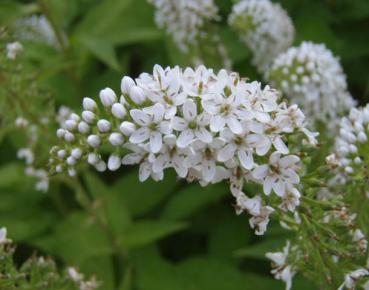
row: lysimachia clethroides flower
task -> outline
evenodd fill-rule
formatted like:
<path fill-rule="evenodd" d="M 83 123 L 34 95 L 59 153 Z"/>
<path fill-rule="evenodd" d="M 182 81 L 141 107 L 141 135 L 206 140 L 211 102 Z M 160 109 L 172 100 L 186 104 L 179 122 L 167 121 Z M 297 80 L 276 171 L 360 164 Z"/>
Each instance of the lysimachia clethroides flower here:
<path fill-rule="evenodd" d="M 76 174 L 76 165 L 81 161 L 86 161 L 101 171 L 108 169 L 113 171 L 119 169 L 122 164 L 129 165 L 139 164 L 139 180 L 143 181 L 150 177 L 158 181 L 164 178 L 164 169 L 173 168 L 179 177 L 192 181 L 196 180 L 203 186 L 225 180 L 230 182 L 230 189 L 236 200 L 238 213 L 245 211 L 251 215 L 250 224 L 258 234 L 264 234 L 271 213 L 275 210 L 259 195 L 247 196 L 243 191 L 244 183 L 253 182 L 261 185 L 260 190 L 266 195 L 276 194 L 282 201 L 281 207 L 285 210 L 293 211 L 299 202 L 300 158 L 296 153 L 302 148 L 303 139 L 315 145 L 315 134 L 305 129 L 305 117 L 297 105 L 288 106 L 285 102 L 280 101 L 279 93 L 268 86 L 263 88 L 259 82 L 248 82 L 236 73 L 221 70 L 217 73 L 204 67 L 182 69 L 178 67 L 164 68 L 156 64 L 152 74 L 143 73 L 135 80 L 127 76 L 123 77 L 121 84 L 121 93 L 119 98 L 112 89 L 106 88 L 100 92 L 101 107 L 92 98 L 84 98 L 83 103 L 84 110 L 80 116 L 73 114 L 57 132 L 62 144 L 51 149 L 50 165 L 52 174 L 66 171 L 71 175 Z M 106 161 L 102 156 L 100 147 L 109 144 L 112 152 Z"/>
<path fill-rule="evenodd" d="M 300 46 L 290 48 L 286 52 L 279 55 L 274 61 L 270 69 L 266 72 L 265 77 L 272 85 L 279 89 L 294 103 L 299 104 L 311 120 L 324 122 L 332 127 L 336 126 L 338 118 L 356 104 L 347 89 L 346 77 L 338 59 L 334 57 L 331 51 L 326 48 L 324 44 L 315 44 L 311 42 L 303 42 Z"/>
<path fill-rule="evenodd" d="M 155 20 L 158 26 L 165 29 L 168 34 L 172 36 L 175 43 L 182 52 L 187 52 L 190 46 L 197 44 L 199 38 L 203 37 L 206 33 L 205 26 L 210 22 L 218 19 L 218 9 L 213 0 L 149 0 L 154 6 L 156 10 L 155 13 Z"/>
<path fill-rule="evenodd" d="M 269 0 L 241 0 L 233 6 L 232 11 L 228 20 L 231 27 L 238 32 L 242 41 L 246 44 L 253 54 L 253 64 L 257 67 L 260 72 L 264 72 L 278 55 L 286 50 L 291 46 L 294 39 L 295 31 L 291 20 L 287 13 L 280 5 Z"/>
<path fill-rule="evenodd" d="M 361 175 L 366 169 L 368 162 L 367 158 L 368 154 L 367 147 L 368 149 L 368 136 L 369 114 L 369 105 L 362 108 L 352 108 L 348 116 L 342 118 L 339 124 L 339 133 L 335 139 L 335 152 L 328 157 L 329 160 L 337 165 L 337 174 L 333 180 L 337 183 L 347 183 L 357 174 Z"/>

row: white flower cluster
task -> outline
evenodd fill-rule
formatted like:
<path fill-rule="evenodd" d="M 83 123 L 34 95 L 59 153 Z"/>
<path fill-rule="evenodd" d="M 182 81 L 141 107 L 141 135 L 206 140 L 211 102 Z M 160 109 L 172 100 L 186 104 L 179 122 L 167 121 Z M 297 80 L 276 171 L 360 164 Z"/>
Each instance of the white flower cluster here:
<path fill-rule="evenodd" d="M 334 57 L 331 51 L 326 48 L 324 44 L 316 44 L 309 42 L 303 42 L 300 46 L 290 48 L 287 52 L 283 53 L 276 58 L 272 66 L 265 76 L 268 81 L 286 94 L 292 102 L 299 104 L 307 115 L 314 120 L 327 121 L 327 124 L 331 124 L 343 113 L 356 104 L 347 90 L 346 78 L 338 59 Z"/>
<path fill-rule="evenodd" d="M 47 18 L 43 15 L 32 15 L 32 16 L 20 19 L 16 21 L 13 28 L 18 39 L 25 41 L 38 42 L 45 43 L 50 46 L 57 48 L 59 48 L 60 45 L 58 41 L 54 31 L 50 23 Z M 67 39 L 63 36 L 65 41 Z"/>
<path fill-rule="evenodd" d="M 37 144 L 40 140 L 40 135 L 44 128 L 40 126 L 50 123 L 48 118 L 42 118 L 38 120 L 38 123 L 33 123 L 29 121 L 23 117 L 18 117 L 15 121 L 15 126 L 24 131 L 26 135 L 27 139 L 27 147 L 21 148 L 17 151 L 17 155 L 18 159 L 24 160 L 26 165 L 25 172 L 28 176 L 35 178 L 37 181 L 34 188 L 38 191 L 46 192 L 49 187 L 49 175 L 47 171 L 42 168 L 38 168 L 37 164 L 39 160 L 36 160 L 37 152 L 34 150 L 37 149 Z M 61 106 L 58 111 L 55 117 L 55 121 L 61 126 L 63 127 L 66 120 L 73 114 L 69 107 Z"/>
<path fill-rule="evenodd" d="M 233 5 L 233 10 L 229 17 L 229 24 L 239 33 L 242 40 L 249 48 L 253 54 L 253 64 L 263 73 L 277 56 L 291 46 L 295 35 L 293 24 L 290 18 L 286 12 L 278 3 L 274 3 L 269 0 L 243 0 Z"/>
<path fill-rule="evenodd" d="M 58 173 L 67 170 L 71 176 L 75 174 L 75 166 L 79 160 L 86 160 L 98 170 L 116 170 L 123 164 L 131 165 L 139 163 L 139 178 L 141 182 L 151 176 L 155 180 L 163 179 L 164 169 L 173 168 L 179 177 L 199 181 L 202 186 L 224 180 L 229 180 L 232 194 L 236 197 L 238 212 L 246 211 L 253 216 L 249 221 L 259 235 L 264 233 L 272 208 L 264 205 L 260 195 L 249 199 L 242 191 L 244 182 L 250 181 L 263 185 L 263 191 L 267 196 L 274 192 L 282 199 L 283 209 L 293 211 L 298 202 L 300 194 L 296 188 L 300 181 L 298 173 L 300 158 L 291 154 L 286 142 L 290 135 L 305 134 L 311 144 L 315 142 L 314 135 L 305 128 L 305 117 L 295 104 L 289 107 L 286 103 L 280 103 L 278 92 L 268 87 L 262 88 L 259 82 L 247 82 L 236 74 L 221 70 L 217 74 L 201 65 L 196 69 L 165 68 L 155 65 L 152 75 L 144 72 L 135 80 L 124 76 L 121 83 L 121 95 L 119 99 L 113 90 L 106 88 L 100 92 L 100 99 L 104 109 L 101 109 L 93 99 L 87 97 L 83 101 L 84 110 L 80 116 L 73 114 L 57 132 L 58 137 L 63 140 L 63 145 L 52 147 L 50 161 L 51 171 Z M 104 144 L 110 144 L 113 148 L 113 152 L 106 163 L 101 156 L 99 149 Z"/>
<path fill-rule="evenodd" d="M 270 252 L 266 253 L 266 257 L 272 261 L 272 269 L 271 273 L 274 275 L 275 279 L 280 280 L 286 283 L 286 290 L 290 290 L 292 286 L 292 280 L 296 272 L 294 268 L 290 265 L 288 263 L 288 257 L 290 253 L 290 245 L 289 241 L 288 241 L 286 246 L 283 248 L 283 252 Z"/>
<path fill-rule="evenodd" d="M 218 9 L 213 0 L 148 0 L 156 7 L 155 18 L 157 25 L 161 28 L 165 28 L 167 33 L 171 35 L 179 49 L 184 52 L 188 51 L 189 46 L 196 45 L 199 38 L 203 37 L 206 32 L 203 27 L 209 22 L 218 19 L 217 13 Z"/>
<path fill-rule="evenodd" d="M 369 104 L 365 108 L 352 108 L 348 116 L 341 119 L 339 126 L 339 133 L 335 140 L 335 154 L 330 156 L 331 162 L 335 162 L 338 166 L 340 170 L 335 179 L 336 182 L 345 183 L 349 177 L 358 172 L 362 172 L 363 163 L 368 162 L 363 159 L 367 156 L 369 124 Z"/>
<path fill-rule="evenodd" d="M 17 58 L 23 51 L 23 46 L 20 42 L 16 41 L 17 42 L 14 42 L 6 44 L 7 56 L 7 58 L 13 60 Z"/>

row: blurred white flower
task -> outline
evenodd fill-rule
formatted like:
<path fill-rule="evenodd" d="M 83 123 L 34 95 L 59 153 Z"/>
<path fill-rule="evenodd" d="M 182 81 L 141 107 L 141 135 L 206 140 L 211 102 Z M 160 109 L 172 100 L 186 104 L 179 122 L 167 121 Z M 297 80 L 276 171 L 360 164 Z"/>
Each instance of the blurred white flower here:
<path fill-rule="evenodd" d="M 355 103 L 353 99 L 347 90 L 347 82 L 338 58 L 334 57 L 331 51 L 326 48 L 324 44 L 316 44 L 309 42 L 303 42 L 300 46 L 290 48 L 286 52 L 279 55 L 274 61 L 270 69 L 266 72 L 265 76 L 268 81 L 286 94 L 292 102 L 300 105 L 308 116 L 314 121 L 318 120 L 326 122 L 327 126 L 333 127 L 337 118 L 351 108 Z"/>
<path fill-rule="evenodd" d="M 13 60 L 17 58 L 23 51 L 23 46 L 20 42 L 16 41 L 17 42 L 14 42 L 6 44 L 7 56 L 7 58 Z"/>
<path fill-rule="evenodd" d="M 294 28 L 291 20 L 287 13 L 280 5 L 269 0 L 241 0 L 234 5 L 228 20 L 230 25 L 239 33 L 240 37 L 253 53 L 253 63 L 261 72 L 265 71 L 277 55 L 285 51 L 292 44 L 294 37 Z"/>

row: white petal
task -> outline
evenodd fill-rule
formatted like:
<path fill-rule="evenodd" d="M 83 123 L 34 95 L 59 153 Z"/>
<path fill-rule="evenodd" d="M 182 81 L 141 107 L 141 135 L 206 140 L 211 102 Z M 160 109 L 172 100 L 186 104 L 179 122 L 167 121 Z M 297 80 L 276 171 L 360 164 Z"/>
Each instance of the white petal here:
<path fill-rule="evenodd" d="M 211 131 L 215 132 L 219 132 L 220 131 L 224 128 L 225 124 L 225 122 L 224 118 L 218 115 L 211 117 L 210 127 Z"/>
<path fill-rule="evenodd" d="M 238 157 L 240 161 L 242 167 L 243 167 L 248 170 L 252 169 L 254 165 L 254 162 L 252 152 L 248 150 L 242 150 L 242 149 L 238 151 Z"/>
<path fill-rule="evenodd" d="M 280 179 L 276 182 L 275 183 L 274 181 L 273 188 L 275 192 L 278 196 L 283 197 L 285 194 L 285 183 L 281 180 Z"/>
<path fill-rule="evenodd" d="M 158 123 L 162 121 L 164 116 L 165 110 L 164 106 L 162 104 L 158 103 L 157 103 L 153 106 L 152 111 L 153 109 L 153 121 L 156 123 Z"/>
<path fill-rule="evenodd" d="M 149 139 L 150 135 L 150 131 L 148 128 L 144 127 L 143 127 L 139 129 L 138 130 L 133 132 L 129 139 L 130 142 L 136 144 L 142 143 L 148 139 Z"/>
<path fill-rule="evenodd" d="M 228 144 L 218 152 L 218 159 L 220 162 L 224 162 L 229 160 L 234 157 L 235 152 L 236 150 L 236 146 L 233 144 Z"/>
<path fill-rule="evenodd" d="M 189 121 L 193 121 L 197 115 L 197 109 L 196 105 L 194 101 L 190 99 L 187 99 L 183 105 L 183 113 L 185 120 Z"/>
<path fill-rule="evenodd" d="M 191 129 L 190 131 L 189 129 L 187 130 L 182 131 L 177 140 L 177 146 L 181 148 L 185 148 L 187 146 L 193 141 L 194 137 L 194 134 Z"/>
<path fill-rule="evenodd" d="M 267 176 L 263 184 L 263 190 L 266 195 L 270 195 L 272 189 L 275 181 L 276 179 L 275 177 Z"/>
<path fill-rule="evenodd" d="M 141 110 L 134 109 L 130 111 L 130 114 L 133 119 L 138 125 L 143 126 L 147 126 L 150 124 L 151 120 L 150 116 L 147 114 L 141 111 Z"/>
<path fill-rule="evenodd" d="M 230 128 L 233 133 L 237 134 L 241 134 L 243 130 L 243 129 L 242 125 L 240 121 L 233 117 L 227 119 L 227 124 L 229 128 Z"/>
<path fill-rule="evenodd" d="M 213 178 L 215 175 L 216 171 L 215 162 L 212 160 L 204 160 L 202 164 L 202 175 L 204 180 L 208 182 L 210 182 Z"/>
<path fill-rule="evenodd" d="M 150 150 L 154 153 L 155 153 L 159 152 L 162 146 L 162 134 L 160 132 L 154 131 L 155 132 L 151 132 L 150 137 Z"/>
<path fill-rule="evenodd" d="M 138 153 L 131 153 L 126 155 L 125 155 L 122 160 L 122 164 L 127 165 L 132 165 L 140 163 L 141 159 L 142 159 L 142 155 Z"/>
<path fill-rule="evenodd" d="M 279 152 L 283 154 L 287 154 L 289 153 L 289 149 L 288 148 L 285 144 L 280 136 L 275 136 L 272 140 L 272 142 L 274 146 Z"/>
<path fill-rule="evenodd" d="M 285 168 L 290 166 L 291 165 L 292 165 L 299 162 L 300 160 L 300 158 L 298 156 L 294 155 L 288 155 L 290 156 L 286 156 L 282 158 L 281 158 L 279 162 L 281 166 Z"/>
<path fill-rule="evenodd" d="M 207 130 L 203 127 L 202 127 L 195 131 L 195 133 L 196 137 L 200 139 L 202 141 L 206 143 L 210 143 L 212 140 L 212 136 L 208 130 Z"/>
<path fill-rule="evenodd" d="M 172 127 L 173 129 L 178 131 L 182 131 L 186 129 L 188 125 L 187 121 L 182 118 L 175 116 L 174 118 L 173 116 L 172 123 Z"/>
<path fill-rule="evenodd" d="M 142 183 L 144 181 L 150 176 L 151 172 L 151 165 L 147 162 L 145 162 L 141 164 L 139 168 L 139 179 Z"/>
<path fill-rule="evenodd" d="M 269 166 L 265 164 L 263 165 L 261 165 L 255 168 L 252 173 L 252 176 L 257 179 L 261 179 L 265 178 L 268 172 L 269 168 Z"/>

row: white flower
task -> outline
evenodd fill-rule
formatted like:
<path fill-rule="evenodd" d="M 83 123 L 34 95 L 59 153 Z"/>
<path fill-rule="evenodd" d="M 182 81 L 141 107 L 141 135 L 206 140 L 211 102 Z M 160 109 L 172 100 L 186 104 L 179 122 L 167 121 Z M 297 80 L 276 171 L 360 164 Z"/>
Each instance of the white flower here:
<path fill-rule="evenodd" d="M 29 165 L 33 163 L 34 161 L 34 155 L 33 151 L 29 148 L 22 148 L 17 151 L 17 156 L 19 159 L 23 159 L 25 160 L 27 165 Z"/>
<path fill-rule="evenodd" d="M 67 270 L 67 272 L 71 280 L 73 280 L 75 282 L 79 282 L 83 281 L 84 277 L 83 274 L 79 273 L 74 267 L 68 267 Z"/>
<path fill-rule="evenodd" d="M 150 146 L 150 150 L 154 153 L 159 152 L 162 146 L 162 134 L 169 134 L 171 130 L 168 122 L 163 120 L 164 119 L 165 109 L 163 105 L 159 104 L 155 104 L 154 106 L 145 110 L 140 110 L 134 109 L 130 111 L 131 116 L 135 122 L 140 128 L 131 134 L 129 141 L 135 144 L 143 143 L 149 139 Z"/>
<path fill-rule="evenodd" d="M 280 5 L 269 0 L 243 0 L 234 4 L 233 8 L 228 20 L 231 27 L 240 33 L 240 37 L 253 53 L 253 64 L 257 66 L 260 71 L 264 71 L 277 55 L 283 52 L 292 44 L 294 37 L 294 28 L 291 20 L 284 9 Z"/>
<path fill-rule="evenodd" d="M 183 148 L 191 144 L 194 139 L 197 138 L 205 143 L 210 143 L 212 140 L 212 136 L 206 127 L 209 123 L 208 115 L 204 113 L 199 115 L 197 113 L 197 107 L 196 103 L 192 100 L 187 100 L 183 105 L 183 118 L 179 117 L 173 117 L 172 124 L 173 129 L 180 131 L 177 141 L 177 147 Z"/>
<path fill-rule="evenodd" d="M 298 156 L 292 155 L 281 157 L 281 154 L 278 152 L 274 152 L 269 159 L 269 164 L 260 165 L 253 170 L 253 177 L 260 180 L 263 180 L 263 189 L 265 194 L 268 195 L 270 194 L 272 190 L 280 197 L 284 197 L 286 193 L 286 186 L 299 183 L 300 180 L 298 175 L 296 172 L 297 164 L 300 160 Z"/>
<path fill-rule="evenodd" d="M 268 138 L 264 135 L 251 133 L 244 129 L 242 133 L 238 135 L 233 133 L 228 129 L 224 129 L 220 134 L 221 137 L 226 140 L 227 145 L 220 150 L 218 156 L 218 160 L 222 162 L 232 159 L 237 153 L 237 157 L 242 167 L 248 170 L 252 169 L 254 165 L 253 155 L 255 150 L 257 154 L 261 156 L 266 154 L 270 147 Z"/>
<path fill-rule="evenodd" d="M 274 276 L 276 279 L 284 281 L 286 284 L 286 290 L 290 290 L 292 286 L 292 281 L 293 277 L 295 274 L 295 272 L 292 266 L 288 264 L 287 260 L 290 250 L 290 244 L 288 241 L 287 244 L 283 249 L 283 252 L 276 252 L 274 253 L 270 252 L 266 253 L 266 257 L 272 261 L 272 265 L 273 269 L 271 272 Z"/>
<path fill-rule="evenodd" d="M 269 217 L 274 211 L 273 207 L 268 206 L 264 206 L 260 208 L 260 213 L 251 217 L 249 221 L 251 228 L 255 228 L 255 234 L 258 235 L 262 235 L 266 232 L 267 226 L 269 222 Z"/>
<path fill-rule="evenodd" d="M 16 59 L 18 55 L 20 55 L 23 51 L 23 46 L 20 42 L 16 41 L 17 42 L 8 43 L 6 46 L 7 54 L 7 58 L 11 59 L 12 60 Z"/>
<path fill-rule="evenodd" d="M 345 288 L 350 289 L 355 289 L 355 288 L 357 281 L 361 279 L 361 278 L 369 275 L 369 271 L 366 269 L 363 268 L 356 270 L 345 275 L 344 283 L 342 284 L 341 285 L 338 290 L 341 290 Z"/>

